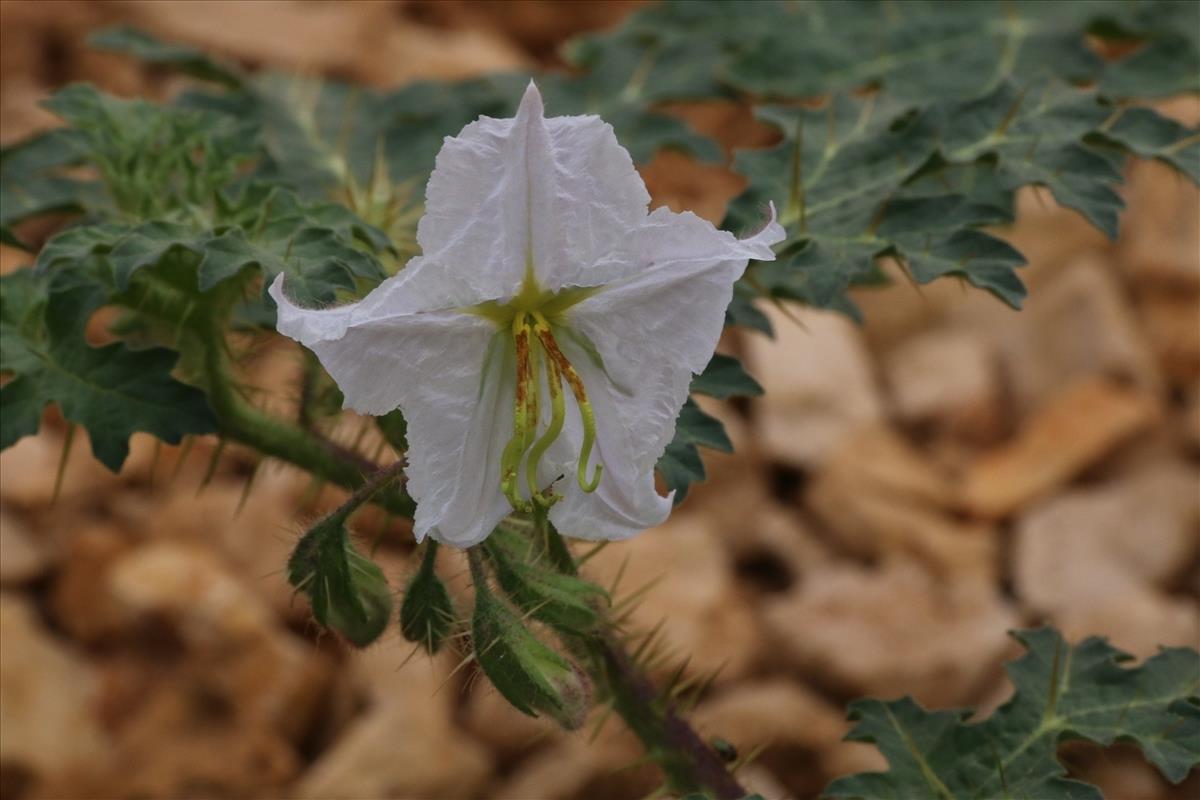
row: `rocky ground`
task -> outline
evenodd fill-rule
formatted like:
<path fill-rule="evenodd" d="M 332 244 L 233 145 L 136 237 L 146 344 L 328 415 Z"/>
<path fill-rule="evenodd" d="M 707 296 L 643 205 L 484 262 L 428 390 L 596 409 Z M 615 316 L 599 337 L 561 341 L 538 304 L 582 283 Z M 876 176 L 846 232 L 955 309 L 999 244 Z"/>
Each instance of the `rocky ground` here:
<path fill-rule="evenodd" d="M 811 798 L 832 776 L 881 765 L 872 748 L 844 742 L 843 704 L 853 697 L 911 694 L 927 705 L 993 708 L 1006 697 L 1001 663 L 1016 653 L 1006 630 L 1053 621 L 1072 637 L 1101 633 L 1140 657 L 1165 644 L 1199 644 L 1200 614 L 1200 193 L 1154 163 L 1130 168 L 1122 238 L 1113 243 L 1036 191 L 1022 195 L 1020 223 L 1006 233 L 1029 258 L 1030 301 L 1020 314 L 954 282 L 860 291 L 865 327 L 832 314 L 793 308 L 770 310 L 777 338 L 730 337 L 722 346 L 742 356 L 768 392 L 760 401 L 709 406 L 725 421 L 738 453 L 708 458 L 710 477 L 662 528 L 600 552 L 587 566 L 587 574 L 628 594 L 647 586 L 634 624 L 661 627 L 665 641 L 698 674 L 722 668 L 693 717 L 700 730 L 762 753 L 743 778 L 770 798 Z M 51 414 L 43 432 L 0 455 L 0 796 L 5 800 L 121 798 L 635 798 L 656 786 L 632 739 L 612 720 L 594 741 L 521 716 L 448 655 L 430 661 L 393 634 L 364 652 L 350 652 L 314 628 L 281 574 L 302 523 L 339 499 L 295 471 L 227 448 L 210 483 L 200 488 L 217 443 L 200 440 L 186 453 L 136 438 L 127 470 L 115 477 L 91 460 L 79 436 L 54 500 L 65 427 Z M 50 121 L 33 103 L 63 81 L 87 78 L 123 92 L 170 90 L 167 78 L 83 49 L 79 39 L 93 27 L 126 20 L 257 65 L 294 69 L 382 85 L 554 62 L 554 47 L 572 32 L 611 23 L 628 6 L 607 4 L 321 3 L 162 3 L 4 3 L 0 31 L 0 135 L 5 143 Z M 1195 797 L 1198 778 L 1170 791 L 1134 750 L 1075 748 L 1067 760 L 1115 800 Z M 656 200 L 716 217 L 741 184 L 729 172 L 662 155 L 645 170 Z M 290 342 L 261 351 L 248 374 L 268 403 L 291 403 L 300 356 Z M 357 528 L 397 587 L 408 573 L 411 540 L 403 526 L 367 513 Z M 710 106 L 678 111 L 728 143 L 753 143 L 762 136 L 737 108 Z M 1167 103 L 1170 113 L 1195 124 L 1200 101 Z M 467 581 L 451 558 L 445 574 L 460 595 Z M 24 263 L 19 253 L 3 251 L 4 270 Z"/>

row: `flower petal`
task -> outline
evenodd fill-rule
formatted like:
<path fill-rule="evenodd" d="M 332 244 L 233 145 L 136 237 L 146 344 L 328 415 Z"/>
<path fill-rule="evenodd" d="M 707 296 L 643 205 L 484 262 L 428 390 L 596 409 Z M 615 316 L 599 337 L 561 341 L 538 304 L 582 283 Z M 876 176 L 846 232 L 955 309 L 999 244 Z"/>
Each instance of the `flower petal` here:
<path fill-rule="evenodd" d="M 716 348 L 734 284 L 750 259 L 773 260 L 770 245 L 785 238 L 771 208 L 771 221 L 759 234 L 741 241 L 692 214 L 676 214 L 661 208 L 650 215 L 643 227 L 630 233 L 623 257 L 611 263 L 624 262 L 625 278 L 570 308 L 561 342 L 584 380 L 596 412 L 599 450 L 606 467 L 597 492 L 590 496 L 569 485 L 563 489 L 564 500 L 551 511 L 565 535 L 587 538 L 621 538 L 662 521 L 670 505 L 653 492 L 653 470 L 673 435 L 676 418 L 687 397 L 692 377 L 704 369 Z M 578 454 L 578 428 L 570 428 L 564 435 Z M 572 342 L 571 330 L 581 341 Z M 603 366 L 591 362 L 597 355 Z"/>
<path fill-rule="evenodd" d="M 480 542 L 511 509 L 500 491 L 500 456 L 512 427 L 513 368 L 500 347 L 492 348 L 497 330 L 483 319 L 453 311 L 403 313 L 370 307 L 367 301 L 325 310 L 310 310 L 293 305 L 284 294 L 282 275 L 270 288 L 278 307 L 278 330 L 311 348 L 344 393 L 346 406 L 364 414 L 379 415 L 399 407 L 409 424 L 408 490 L 417 503 L 414 532 L 418 540 L 429 534 L 440 541 L 463 547 Z"/>
<path fill-rule="evenodd" d="M 418 241 L 427 260 L 438 264 L 450 280 L 471 286 L 478 296 L 473 302 L 507 299 L 517 292 L 530 265 L 543 288 L 553 291 L 567 285 L 593 285 L 586 272 L 605 253 L 610 252 L 629 231 L 644 222 L 649 197 L 627 151 L 619 145 L 611 127 L 594 115 L 545 118 L 541 95 L 531 81 L 514 119 L 482 118 L 466 126 L 458 136 L 446 138 L 426 191 L 426 212 L 418 226 Z"/>

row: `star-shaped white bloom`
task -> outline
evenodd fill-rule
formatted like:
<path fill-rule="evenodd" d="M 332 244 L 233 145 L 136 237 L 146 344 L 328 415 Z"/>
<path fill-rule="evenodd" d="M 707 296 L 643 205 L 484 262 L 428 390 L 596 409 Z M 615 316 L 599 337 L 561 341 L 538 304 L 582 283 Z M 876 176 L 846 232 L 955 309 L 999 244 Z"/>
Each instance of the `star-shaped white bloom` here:
<path fill-rule="evenodd" d="M 286 298 L 281 275 L 270 288 L 278 307 L 278 330 L 312 349 L 342 390 L 348 408 L 378 416 L 399 407 L 408 423 L 408 490 L 416 501 L 415 535 L 465 547 L 482 541 L 513 508 L 548 507 L 551 520 L 563 534 L 590 539 L 622 539 L 665 521 L 672 501 L 656 493 L 653 469 L 671 438 L 693 375 L 703 370 L 715 350 L 734 285 L 750 259 L 772 260 L 771 245 L 785 238 L 773 215 L 763 231 L 742 241 L 694 215 L 660 208 L 648 213 L 649 194 L 611 127 L 595 115 L 545 118 L 540 93 L 531 82 L 514 120 L 482 117 L 445 141 L 427 188 L 426 210 L 416 234 L 423 254 L 356 304 L 318 310 L 297 307 Z"/>

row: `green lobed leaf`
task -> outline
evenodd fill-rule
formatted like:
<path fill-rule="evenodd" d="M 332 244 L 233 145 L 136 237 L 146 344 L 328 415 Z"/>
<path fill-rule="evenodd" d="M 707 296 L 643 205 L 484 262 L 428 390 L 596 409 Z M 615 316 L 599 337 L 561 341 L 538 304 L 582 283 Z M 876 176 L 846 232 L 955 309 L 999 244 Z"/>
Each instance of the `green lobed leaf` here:
<path fill-rule="evenodd" d="M 29 137 L 0 149 L 0 228 L 9 232 L 8 244 L 24 246 L 11 231 L 11 227 L 25 220 L 52 213 L 72 213 L 106 208 L 108 200 L 101 184 L 93 180 L 65 175 L 64 171 L 83 162 L 85 157 L 83 143 L 78 132 L 67 129 L 55 129 Z"/>
<path fill-rule="evenodd" d="M 847 738 L 876 744 L 889 761 L 889 772 L 865 773 L 837 779 L 826 790 L 825 797 L 866 800 L 926 797 L 989 800 L 996 797 L 1024 797 L 1052 800 L 1077 799 L 1102 800 L 1097 788 L 1066 778 L 1066 771 L 1055 756 L 1060 742 L 1080 737 L 1105 746 L 1121 740 L 1136 744 L 1169 781 L 1179 782 L 1200 764 L 1200 653 L 1188 648 L 1165 648 L 1136 668 L 1121 665 L 1132 658 L 1095 636 L 1071 647 L 1051 628 L 1013 634 L 1029 651 L 1006 668 L 1017 693 L 987 720 L 968 724 L 969 711 L 926 711 L 909 698 L 896 701 L 860 700 L 850 705 L 850 717 L 858 722 Z"/>
<path fill-rule="evenodd" d="M 716 353 L 701 374 L 694 377 L 691 386 L 691 392 L 723 399 L 735 396 L 760 396 L 763 392 L 761 385 L 747 373 L 739 360 L 732 356 Z"/>
<path fill-rule="evenodd" d="M 675 434 L 658 463 L 657 468 L 668 490 L 676 492 L 674 501 L 677 505 L 685 499 L 690 485 L 704 480 L 706 475 L 699 448 L 704 447 L 732 453 L 732 445 L 720 421 L 702 411 L 690 397 L 682 408 L 676 423 Z"/>
<path fill-rule="evenodd" d="M 188 46 L 167 43 L 141 30 L 128 26 L 118 26 L 96 32 L 88 38 L 88 44 L 96 48 L 127 54 L 147 63 L 172 67 L 187 75 L 233 88 L 241 87 L 245 79 L 238 68 L 220 63 L 202 51 Z"/>
<path fill-rule="evenodd" d="M 37 433 L 43 408 L 54 402 L 67 420 L 81 425 L 88 431 L 94 456 L 114 472 L 119 471 L 129 451 L 129 437 L 136 431 L 149 432 L 167 443 L 178 444 L 185 435 L 215 432 L 216 423 L 203 392 L 170 377 L 179 354 L 163 348 L 134 350 L 119 342 L 92 348 L 85 339 L 85 328 L 90 317 L 106 300 L 105 288 L 79 272 L 45 277 L 27 268 L 0 278 L 0 329 L 4 343 L 0 351 L 0 371 L 12 373 L 13 378 L 0 389 L 0 449 L 7 448 L 24 436 Z"/>
<path fill-rule="evenodd" d="M 250 267 L 260 269 L 267 284 L 281 273 L 286 275 L 288 294 L 309 305 L 332 303 L 338 291 L 355 288 L 357 279 L 374 283 L 386 276 L 380 263 L 357 239 L 355 226 L 342 222 L 342 230 L 321 225 L 323 221 L 332 221 L 323 204 L 305 205 L 283 190 L 272 190 L 256 210 L 257 219 L 247 219 L 247 228 L 226 226 L 197 228 L 178 222 L 154 221 L 133 225 L 105 224 L 74 227 L 50 239 L 37 258 L 37 268 L 42 271 L 64 270 L 93 256 L 101 256 L 110 269 L 115 290 L 123 293 L 140 270 L 168 265 L 180 255 L 195 265 L 195 290 L 201 294 Z"/>
<path fill-rule="evenodd" d="M 1150 109 L 1133 107 L 1120 110 L 1119 115 L 1109 120 L 1101 129 L 1100 135 L 1113 141 L 1139 156 L 1161 160 L 1188 176 L 1194 183 L 1200 183 L 1200 128 L 1189 128 Z"/>
<path fill-rule="evenodd" d="M 108 95 L 85 83 L 67 86 L 44 102 L 45 106 L 72 126 L 71 146 L 77 149 L 82 160 L 99 170 L 115 210 L 132 219 L 169 219 L 182 222 L 214 217 L 218 190 L 233 183 L 243 165 L 260 155 L 257 130 L 250 122 L 226 115 L 199 110 L 161 106 L 139 99 L 127 100 Z"/>

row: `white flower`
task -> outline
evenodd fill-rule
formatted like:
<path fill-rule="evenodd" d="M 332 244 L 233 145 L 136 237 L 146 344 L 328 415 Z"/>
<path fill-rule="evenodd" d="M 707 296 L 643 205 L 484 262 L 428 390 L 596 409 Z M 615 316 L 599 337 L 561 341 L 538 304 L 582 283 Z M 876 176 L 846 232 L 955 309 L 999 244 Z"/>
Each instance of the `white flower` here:
<path fill-rule="evenodd" d="M 704 369 L 716 346 L 733 286 L 751 259 L 772 260 L 771 245 L 785 238 L 773 215 L 762 232 L 741 241 L 691 213 L 647 212 L 649 196 L 626 151 L 617 141 L 611 127 L 595 116 L 545 118 L 540 93 L 531 82 L 514 120 L 482 117 L 445 141 L 427 188 L 426 211 L 416 234 L 423 253 L 358 303 L 321 310 L 300 309 L 286 298 L 281 275 L 270 288 L 278 307 L 278 330 L 312 349 L 343 391 L 347 407 L 376 416 L 400 407 L 409 425 L 409 490 L 416 502 L 415 535 L 465 547 L 482 541 L 514 507 L 549 506 L 550 519 L 563 534 L 590 539 L 623 539 L 665 520 L 672 502 L 655 491 L 654 467 L 670 440 L 693 375 Z"/>

